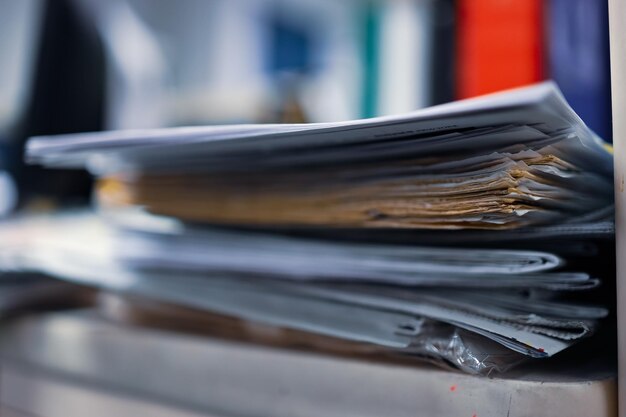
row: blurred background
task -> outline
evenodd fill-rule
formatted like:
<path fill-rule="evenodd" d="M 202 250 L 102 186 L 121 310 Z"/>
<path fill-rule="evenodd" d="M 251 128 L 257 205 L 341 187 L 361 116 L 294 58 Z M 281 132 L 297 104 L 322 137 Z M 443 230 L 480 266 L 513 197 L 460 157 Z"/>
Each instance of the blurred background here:
<path fill-rule="evenodd" d="M 23 165 L 23 145 L 29 136 L 103 130 L 225 123 L 324 122 L 394 114 L 550 79 L 555 80 L 575 110 L 591 128 L 607 141 L 611 140 L 607 7 L 606 0 L 137 0 L 0 0 L 0 216 L 22 208 L 44 208 L 59 204 L 84 204 L 89 200 L 91 181 L 85 173 L 47 171 Z"/>

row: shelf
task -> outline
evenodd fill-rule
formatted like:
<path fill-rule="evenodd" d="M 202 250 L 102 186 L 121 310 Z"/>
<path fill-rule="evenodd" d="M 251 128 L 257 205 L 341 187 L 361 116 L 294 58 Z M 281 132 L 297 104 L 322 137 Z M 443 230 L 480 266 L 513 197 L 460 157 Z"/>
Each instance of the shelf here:
<path fill-rule="evenodd" d="M 157 403 L 181 413 L 209 412 L 213 415 L 236 416 L 268 415 L 278 416 L 465 416 L 470 417 L 509 416 L 614 416 L 616 412 L 616 382 L 611 373 L 601 370 L 591 374 L 525 371 L 508 378 L 476 377 L 426 366 L 409 366 L 352 359 L 247 344 L 160 330 L 120 325 L 104 320 L 91 310 L 75 313 L 57 313 L 23 319 L 5 326 L 0 333 L 3 354 L 1 403 L 32 413 L 41 410 L 52 410 L 44 402 L 57 399 L 60 391 L 85 390 L 111 398 L 110 407 L 99 401 L 99 412 L 116 411 L 114 403 L 128 397 L 149 407 Z M 78 415 L 88 415 L 92 402 L 80 403 L 73 408 Z M 41 395 L 51 390 L 58 395 Z M 29 387 L 37 392 L 24 393 Z"/>

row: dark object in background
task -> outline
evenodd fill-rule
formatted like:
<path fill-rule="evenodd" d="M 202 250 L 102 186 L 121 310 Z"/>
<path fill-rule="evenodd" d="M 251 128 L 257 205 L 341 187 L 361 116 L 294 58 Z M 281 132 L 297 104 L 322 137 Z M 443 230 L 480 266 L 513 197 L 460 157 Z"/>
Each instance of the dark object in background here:
<path fill-rule="evenodd" d="M 270 34 L 270 52 L 267 64 L 267 70 L 270 75 L 277 94 L 274 111 L 269 120 L 270 122 L 291 123 L 304 123 L 308 121 L 300 100 L 303 79 L 316 69 L 313 60 L 313 56 L 319 46 L 316 42 L 315 31 L 316 25 L 306 26 L 301 27 L 289 22 L 288 16 L 283 15 L 280 10 L 276 9 L 267 17 Z"/>
<path fill-rule="evenodd" d="M 454 101 L 455 97 L 455 56 L 456 0 L 439 0 L 433 3 L 434 11 L 434 27 L 433 40 L 435 47 L 432 48 L 432 85 L 430 101 L 430 105 L 436 105 Z"/>
<path fill-rule="evenodd" d="M 612 142 L 611 131 L 611 95 L 608 20 L 608 4 L 606 0 L 549 0 L 547 14 L 547 39 L 549 58 L 550 75 L 557 83 L 571 106 L 589 127 L 606 141 Z"/>
<path fill-rule="evenodd" d="M 101 130 L 103 126 L 104 110 L 105 66 L 103 47 L 94 28 L 79 15 L 72 1 L 66 0 L 55 0 L 46 2 L 38 54 L 36 61 L 32 93 L 16 136 L 12 169 L 16 174 L 22 205 L 34 197 L 53 197 L 55 202 L 76 204 L 88 201 L 92 182 L 88 174 L 80 171 L 67 171 L 51 172 L 23 164 L 23 145 L 29 136 L 80 132 Z"/>

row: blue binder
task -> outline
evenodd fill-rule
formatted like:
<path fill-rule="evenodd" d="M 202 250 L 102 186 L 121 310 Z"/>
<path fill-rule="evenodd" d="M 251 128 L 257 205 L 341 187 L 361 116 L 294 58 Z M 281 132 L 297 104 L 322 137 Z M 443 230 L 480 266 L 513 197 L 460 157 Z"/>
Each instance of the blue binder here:
<path fill-rule="evenodd" d="M 556 81 L 572 107 L 591 129 L 604 139 L 611 142 L 611 110 L 608 11 L 607 0 L 549 0 L 547 14 L 547 36 L 549 55 L 549 76 Z"/>

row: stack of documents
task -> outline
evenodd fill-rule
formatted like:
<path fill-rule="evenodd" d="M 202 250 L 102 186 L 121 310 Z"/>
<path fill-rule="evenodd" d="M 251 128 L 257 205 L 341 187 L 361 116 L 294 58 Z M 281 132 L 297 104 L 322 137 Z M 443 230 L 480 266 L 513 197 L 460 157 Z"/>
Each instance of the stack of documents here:
<path fill-rule="evenodd" d="M 546 84 L 427 109 L 406 115 L 330 124 L 222 126 L 112 132 L 33 138 L 28 145 L 28 160 L 52 167 L 85 167 L 98 177 L 98 214 L 76 213 L 50 217 L 29 242 L 13 250 L 12 269 L 37 270 L 63 279 L 253 321 L 375 345 L 396 353 L 426 357 L 476 374 L 506 369 L 526 357 L 539 358 L 553 356 L 593 333 L 609 310 L 585 301 L 584 295 L 607 279 L 592 266 L 601 245 L 613 239 L 612 155 L 602 142 L 576 116 L 552 84 Z"/>
<path fill-rule="evenodd" d="M 140 205 L 152 212 L 192 221 L 229 224 L 301 226 L 506 229 L 561 221 L 612 204 L 612 156 L 567 105 L 551 83 L 531 88 L 440 106 L 406 115 L 331 124 L 222 126 L 139 131 L 127 131 L 35 138 L 28 143 L 28 159 L 50 166 L 85 166 L 101 179 L 98 194 L 103 205 Z"/>

